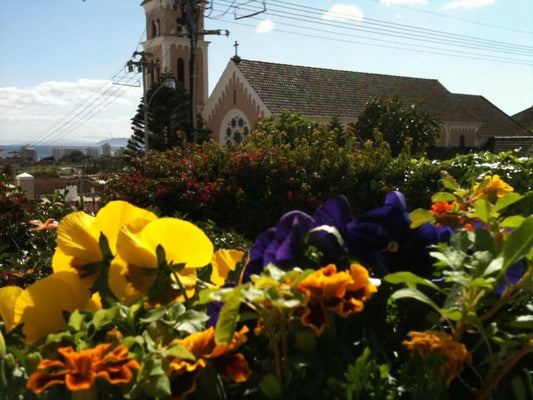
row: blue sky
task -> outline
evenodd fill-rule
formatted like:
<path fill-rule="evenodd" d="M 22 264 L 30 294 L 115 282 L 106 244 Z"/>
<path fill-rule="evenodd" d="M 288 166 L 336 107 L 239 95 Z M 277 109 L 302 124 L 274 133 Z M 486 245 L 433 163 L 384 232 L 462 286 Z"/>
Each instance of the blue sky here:
<path fill-rule="evenodd" d="M 209 88 L 213 88 L 234 51 L 233 42 L 239 41 L 238 53 L 242 58 L 327 68 L 437 79 L 453 93 L 481 94 L 511 116 L 533 104 L 533 0 L 298 0 L 285 1 L 275 0 L 211 0 L 212 8 L 205 24 L 207 29 L 229 29 L 231 36 L 209 36 Z M 130 121 L 138 105 L 142 92 L 140 88 L 113 85 L 111 80 L 133 84 L 138 82 L 139 76 L 128 75 L 121 69 L 145 37 L 144 11 L 139 0 L 1 0 L 0 8 L 0 144 L 18 143 L 31 145 L 62 144 L 74 141 L 98 141 L 106 138 L 131 136 Z M 234 19 L 263 9 L 266 3 L 266 12 L 248 18 Z"/>

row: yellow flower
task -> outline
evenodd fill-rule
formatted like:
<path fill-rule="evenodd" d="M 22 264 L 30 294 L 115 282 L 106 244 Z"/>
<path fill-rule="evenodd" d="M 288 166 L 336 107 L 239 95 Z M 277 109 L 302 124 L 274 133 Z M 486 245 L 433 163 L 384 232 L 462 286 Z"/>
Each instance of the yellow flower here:
<path fill-rule="evenodd" d="M 443 376 L 448 387 L 452 380 L 459 375 L 463 368 L 463 362 L 471 362 L 471 355 L 464 344 L 454 340 L 452 336 L 440 331 L 436 331 L 420 332 L 412 331 L 407 334 L 411 340 L 406 340 L 401 343 L 413 353 L 417 352 L 420 356 L 425 357 L 434 354 L 442 354 L 446 359 L 443 365 Z"/>
<path fill-rule="evenodd" d="M 57 332 L 66 327 L 67 323 L 64 313 L 71 313 L 77 309 L 85 309 L 96 312 L 98 305 L 91 298 L 89 290 L 75 272 L 63 271 L 49 276 L 34 283 L 24 290 L 19 290 L 8 287 L 1 290 L 0 295 L 1 306 L 0 311 L 9 331 L 19 324 L 23 324 L 23 332 L 28 342 L 35 342 L 51 333 Z M 6 312 L 4 308 L 11 308 L 11 312 Z"/>
<path fill-rule="evenodd" d="M 23 292 L 23 289 L 17 286 L 9 286 L 0 288 L 0 316 L 4 322 L 6 326 L 7 331 L 9 331 L 15 327 L 14 322 L 14 305 L 18 296 Z"/>
<path fill-rule="evenodd" d="M 125 224 L 135 221 L 140 224 L 146 224 L 151 221 L 157 219 L 156 215 L 146 210 L 134 206 L 124 201 L 112 201 L 100 210 L 95 217 L 89 215 L 82 211 L 69 214 L 60 221 L 57 231 L 57 247 L 52 260 L 53 272 L 66 271 L 74 269 L 87 281 L 88 285 L 92 285 L 98 274 L 84 271 L 80 268 L 86 265 L 102 261 L 104 257 L 101 252 L 99 245 L 100 235 L 103 233 L 107 239 L 112 254 L 116 254 L 116 243 L 119 230 Z"/>
<path fill-rule="evenodd" d="M 176 265 L 184 264 L 184 268 L 178 271 L 179 280 L 185 289 L 193 289 L 196 283 L 196 269 L 208 265 L 213 254 L 213 245 L 204 232 L 190 222 L 174 218 L 160 218 L 145 224 L 135 221 L 122 227 L 118 235 L 116 245 L 117 255 L 112 261 L 109 273 L 109 286 L 117 298 L 122 302 L 128 304 L 145 296 L 154 284 L 158 271 L 158 261 L 156 251 L 159 245 L 164 249 L 166 265 Z M 161 293 L 161 297 L 165 298 L 166 293 Z"/>
<path fill-rule="evenodd" d="M 499 175 L 491 176 L 485 176 L 483 182 L 476 184 L 473 189 L 473 193 L 474 199 L 478 199 L 485 198 L 492 202 L 494 202 L 500 197 L 504 196 L 505 194 L 512 193 L 514 189 L 509 184 L 504 181 L 500 179 Z"/>
<path fill-rule="evenodd" d="M 211 282 L 215 285 L 221 287 L 224 283 L 228 276 L 229 272 L 235 270 L 236 266 L 242 259 L 245 253 L 244 251 L 238 250 L 218 249 L 220 250 L 216 251 L 211 260 L 212 270 L 211 278 Z"/>
<path fill-rule="evenodd" d="M 101 344 L 93 348 L 75 352 L 72 347 L 59 348 L 58 351 L 65 361 L 47 359 L 40 362 L 36 370 L 27 381 L 27 388 L 37 394 L 41 393 L 50 386 L 61 384 L 66 386 L 69 391 L 85 390 L 91 388 L 97 378 L 102 378 L 113 384 L 128 383 L 133 377 L 132 369 L 140 369 L 140 365 L 136 360 L 128 358 L 128 351 L 126 347 L 121 345 L 105 355 L 111 344 Z"/>

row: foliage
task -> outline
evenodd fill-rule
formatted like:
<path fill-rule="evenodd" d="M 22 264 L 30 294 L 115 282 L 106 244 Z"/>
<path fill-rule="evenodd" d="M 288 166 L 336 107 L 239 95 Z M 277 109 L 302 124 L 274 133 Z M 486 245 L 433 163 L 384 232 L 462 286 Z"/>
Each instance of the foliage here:
<path fill-rule="evenodd" d="M 421 103 L 407 106 L 397 94 L 392 99 L 382 98 L 374 99 L 366 104 L 365 107 L 358 117 L 354 127 L 357 134 L 362 140 L 372 140 L 375 129 L 383 134 L 383 139 L 390 145 L 393 156 L 400 154 L 405 143 L 409 140 L 409 145 L 413 154 L 418 154 L 422 152 L 429 146 L 434 145 L 439 135 L 440 127 L 440 121 L 432 115 L 421 110 Z"/>
<path fill-rule="evenodd" d="M 336 196 L 317 206 L 311 214 L 296 209 L 282 215 L 278 222 L 259 236 L 247 251 L 228 249 L 241 239 L 232 233 L 215 246 L 198 227 L 182 219 L 162 217 L 122 201 L 111 201 L 95 217 L 76 211 L 60 218 L 55 243 L 39 243 L 55 253 L 47 262 L 54 272 L 23 289 L 12 284 L 0 289 L 0 398 L 95 398 L 280 399 L 334 398 L 359 399 L 424 399 L 428 398 L 527 399 L 533 395 L 532 362 L 533 216 L 513 214 L 513 208 L 527 199 L 496 174 L 486 175 L 465 187 L 448 175 L 441 182 L 444 188 L 430 197 L 431 209 L 421 208 L 408 213 L 405 196 L 395 190 L 386 194 L 384 205 L 354 213 L 346 196 Z M 204 224 L 213 236 L 221 232 L 208 220 Z M 23 217 L 18 223 L 27 229 Z"/>
<path fill-rule="evenodd" d="M 190 96 L 181 83 L 177 82 L 170 73 L 161 74 L 159 83 L 154 83 L 145 95 L 149 100 L 148 120 L 149 140 L 149 149 L 156 151 L 164 151 L 179 146 L 183 146 L 187 141 L 192 142 L 193 137 L 190 113 Z M 126 155 L 131 156 L 143 154 L 145 137 L 144 130 L 144 115 L 145 99 L 142 100 L 132 121 L 133 136 L 128 140 Z M 207 140 L 209 133 L 205 128 L 201 117 L 198 122 L 198 134 L 199 142 Z M 161 85 L 166 79 L 173 79 L 176 86 L 175 90 Z"/>
<path fill-rule="evenodd" d="M 55 225 L 50 222 L 57 221 L 74 209 L 64 202 L 64 196 L 57 193 L 42 200 L 28 200 L 20 187 L 11 187 L 4 182 L 0 180 L 0 287 L 16 284 L 24 287 L 39 279 L 48 275 L 51 271 L 49 266 L 55 245 Z"/>
<path fill-rule="evenodd" d="M 209 142 L 197 146 L 188 145 L 152 155 L 149 159 L 141 158 L 132 159 L 128 173 L 109 176 L 102 197 L 104 203 L 114 199 L 122 199 L 142 207 L 153 206 L 164 215 L 184 214 L 194 221 L 210 219 L 223 229 L 232 229 L 249 238 L 255 237 L 275 222 L 275 216 L 295 208 L 310 212 L 318 204 L 339 193 L 347 195 L 354 211 L 360 213 L 381 204 L 386 192 L 391 189 L 402 190 L 412 207 L 428 207 L 431 194 L 438 190 L 442 172 L 449 171 L 461 184 L 470 185 L 485 168 L 504 177 L 518 190 L 524 193 L 530 192 L 533 179 L 533 160 L 519 160 L 510 153 L 495 155 L 484 153 L 459 157 L 446 161 L 432 161 L 422 157 L 412 159 L 407 147 L 398 157 L 393 157 L 389 146 L 379 133 L 361 147 L 352 130 L 348 128 L 343 132 L 320 125 L 313 124 L 298 115 L 285 114 L 278 120 L 266 119 L 259 129 L 248 136 L 246 143 L 225 147 Z M 517 212 L 529 214 L 532 210 L 525 201 Z M 307 132 L 297 136 L 288 134 L 292 129 Z"/>

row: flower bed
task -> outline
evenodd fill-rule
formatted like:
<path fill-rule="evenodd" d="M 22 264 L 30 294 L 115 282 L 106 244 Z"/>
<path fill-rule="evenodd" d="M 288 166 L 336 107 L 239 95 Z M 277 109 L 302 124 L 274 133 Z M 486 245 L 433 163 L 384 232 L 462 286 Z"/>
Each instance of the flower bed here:
<path fill-rule="evenodd" d="M 320 205 L 311 213 L 295 210 L 284 213 L 275 225 L 258 236 L 250 250 L 215 248 L 211 239 L 197 226 L 183 219 L 162 217 L 124 201 L 110 201 L 95 217 L 78 210 L 62 217 L 57 225 L 49 221 L 36 225 L 35 236 L 57 229 L 56 247 L 50 262 L 53 273 L 24 287 L 8 284 L 0 289 L 0 398 L 48 398 L 303 399 L 312 398 L 383 399 L 472 398 L 531 399 L 532 332 L 533 216 L 509 213 L 525 199 L 497 175 L 486 176 L 470 188 L 463 188 L 449 176 L 443 180 L 445 191 L 433 194 L 431 210 L 417 209 L 409 213 L 403 193 L 390 190 L 381 206 L 354 216 L 348 198 L 339 194 Z"/>

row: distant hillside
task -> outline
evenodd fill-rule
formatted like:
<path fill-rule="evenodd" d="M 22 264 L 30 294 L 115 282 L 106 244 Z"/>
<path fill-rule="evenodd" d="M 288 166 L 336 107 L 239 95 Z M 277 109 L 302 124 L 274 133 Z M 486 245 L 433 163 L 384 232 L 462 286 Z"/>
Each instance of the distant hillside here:
<path fill-rule="evenodd" d="M 107 143 L 113 147 L 125 147 L 127 146 L 128 138 L 112 138 L 103 140 L 91 145 L 94 146 L 99 146 L 103 145 Z"/>

